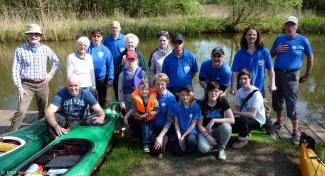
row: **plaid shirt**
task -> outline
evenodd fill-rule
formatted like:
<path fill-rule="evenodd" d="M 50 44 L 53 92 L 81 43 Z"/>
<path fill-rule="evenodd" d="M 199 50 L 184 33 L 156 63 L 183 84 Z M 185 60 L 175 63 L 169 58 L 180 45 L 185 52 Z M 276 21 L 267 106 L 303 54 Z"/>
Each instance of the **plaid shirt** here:
<path fill-rule="evenodd" d="M 12 78 L 15 86 L 18 89 L 22 88 L 22 79 L 32 80 L 36 81 L 43 80 L 47 73 L 54 75 L 55 73 L 60 67 L 60 63 L 59 59 L 52 49 L 47 46 L 40 43 L 33 49 L 27 42 L 15 49 L 14 58 L 12 70 Z M 51 71 L 47 72 L 47 62 L 48 58 L 52 63 Z"/>

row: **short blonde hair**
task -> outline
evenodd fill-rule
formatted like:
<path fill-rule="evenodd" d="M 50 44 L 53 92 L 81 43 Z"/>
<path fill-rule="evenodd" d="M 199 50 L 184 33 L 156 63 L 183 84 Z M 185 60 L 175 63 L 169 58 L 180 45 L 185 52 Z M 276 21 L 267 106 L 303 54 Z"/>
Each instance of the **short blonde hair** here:
<path fill-rule="evenodd" d="M 149 81 L 146 79 L 142 79 L 137 88 L 140 89 L 141 86 L 144 86 L 149 88 Z"/>
<path fill-rule="evenodd" d="M 82 36 L 78 38 L 76 42 L 77 46 L 79 46 L 80 44 L 84 44 L 88 47 L 87 48 L 90 46 L 90 42 L 89 38 L 85 36 Z"/>
<path fill-rule="evenodd" d="M 139 44 L 139 40 L 138 36 L 132 33 L 129 33 L 125 35 L 125 43 L 128 43 L 126 42 L 133 39 L 136 46 Z"/>
<path fill-rule="evenodd" d="M 159 73 L 155 75 L 153 80 L 153 84 L 154 84 L 158 81 L 162 81 L 166 83 L 167 87 L 169 83 L 169 79 L 168 76 L 164 73 Z"/>

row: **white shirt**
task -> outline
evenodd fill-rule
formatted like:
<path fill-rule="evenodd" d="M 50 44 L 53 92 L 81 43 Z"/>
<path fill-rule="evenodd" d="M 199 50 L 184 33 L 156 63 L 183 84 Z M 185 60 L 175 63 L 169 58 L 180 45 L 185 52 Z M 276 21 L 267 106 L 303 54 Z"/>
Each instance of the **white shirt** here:
<path fill-rule="evenodd" d="M 94 89 L 96 88 L 95 77 L 93 63 L 92 57 L 90 54 L 86 53 L 85 57 L 83 58 L 78 57 L 75 52 L 69 55 L 67 61 L 67 76 L 74 74 L 78 76 L 81 83 L 80 87 L 83 88 L 90 87 Z"/>
<path fill-rule="evenodd" d="M 253 109 L 251 108 L 255 108 L 257 109 L 257 113 L 255 119 L 262 125 L 260 126 L 264 125 L 266 120 L 265 115 L 264 100 L 262 95 L 260 91 L 256 91 L 251 97 L 245 104 L 241 111 L 242 112 L 249 112 Z M 239 89 L 236 93 L 235 102 L 236 107 L 241 107 L 242 103 L 244 100 L 253 90 L 257 89 L 259 89 L 254 86 L 250 86 L 252 87 L 248 90 L 245 90 L 243 87 Z"/>

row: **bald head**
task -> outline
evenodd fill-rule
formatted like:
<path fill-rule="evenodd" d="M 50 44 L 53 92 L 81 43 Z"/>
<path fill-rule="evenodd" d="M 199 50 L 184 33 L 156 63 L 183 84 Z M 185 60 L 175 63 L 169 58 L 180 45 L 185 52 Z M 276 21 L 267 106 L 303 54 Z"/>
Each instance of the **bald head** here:
<path fill-rule="evenodd" d="M 120 23 L 117 21 L 112 21 L 111 24 L 110 28 L 111 26 L 111 33 L 114 39 L 118 37 L 120 33 L 121 29 Z"/>
<path fill-rule="evenodd" d="M 80 88 L 80 84 L 81 84 L 79 79 L 78 76 L 74 75 L 69 75 L 71 76 L 68 76 L 66 84 L 66 86 L 70 94 L 70 95 L 75 96 L 77 96 L 79 94 Z"/>

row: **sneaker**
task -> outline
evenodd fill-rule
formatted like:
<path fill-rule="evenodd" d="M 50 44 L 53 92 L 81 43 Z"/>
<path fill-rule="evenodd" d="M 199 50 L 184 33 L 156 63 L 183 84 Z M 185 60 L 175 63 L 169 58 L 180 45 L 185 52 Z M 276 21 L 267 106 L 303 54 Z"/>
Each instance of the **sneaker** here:
<path fill-rule="evenodd" d="M 226 159 L 226 155 L 225 150 L 221 149 L 223 150 L 219 150 L 218 155 L 217 159 L 218 158 L 220 160 L 225 160 Z"/>
<path fill-rule="evenodd" d="M 241 141 L 239 140 L 235 142 L 232 144 L 233 149 L 234 148 L 237 149 L 241 148 L 247 144 L 248 142 L 248 140 Z"/>
<path fill-rule="evenodd" d="M 145 153 L 149 153 L 150 152 L 149 145 L 143 145 L 143 152 Z"/>
<path fill-rule="evenodd" d="M 281 129 L 281 128 L 283 124 L 284 123 L 282 123 L 278 121 L 276 121 L 276 123 L 275 121 L 273 125 L 274 129 Z"/>
<path fill-rule="evenodd" d="M 163 159 L 163 154 L 162 153 L 158 155 L 158 159 Z"/>
<path fill-rule="evenodd" d="M 296 133 L 292 135 L 292 143 L 296 145 L 299 145 L 300 143 L 300 135 Z"/>

